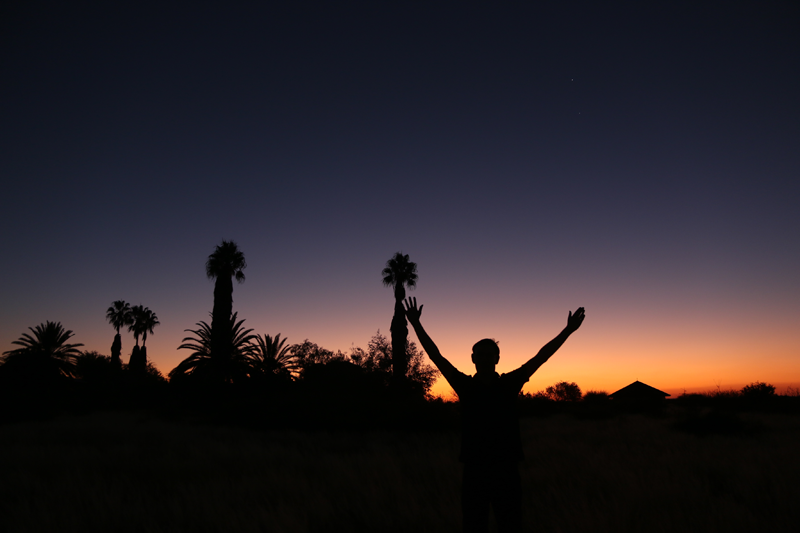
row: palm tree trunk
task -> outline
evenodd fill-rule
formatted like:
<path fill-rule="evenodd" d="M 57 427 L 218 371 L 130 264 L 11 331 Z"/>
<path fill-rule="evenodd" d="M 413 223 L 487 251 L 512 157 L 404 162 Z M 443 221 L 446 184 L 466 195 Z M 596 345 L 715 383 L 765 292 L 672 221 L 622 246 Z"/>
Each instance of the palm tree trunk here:
<path fill-rule="evenodd" d="M 114 341 L 111 348 L 111 363 L 114 368 L 121 368 L 121 354 L 122 348 L 121 337 L 118 332 L 115 336 Z"/>
<path fill-rule="evenodd" d="M 140 352 L 139 367 L 137 370 L 140 374 L 146 373 L 147 359 L 147 352 L 143 342 Z"/>
<path fill-rule="evenodd" d="M 214 293 L 214 301 L 212 313 L 211 334 L 211 349 L 212 355 L 223 356 L 226 352 L 228 346 L 232 343 L 231 332 L 232 296 L 233 288 L 231 276 L 221 275 L 216 278 Z"/>
<path fill-rule="evenodd" d="M 402 302 L 405 297 L 405 290 L 403 284 L 398 284 L 395 288 L 395 303 L 394 314 L 390 328 L 391 334 L 393 375 L 393 380 L 396 384 L 404 382 L 407 371 L 407 359 L 406 349 L 408 330 L 404 307 Z"/>
<path fill-rule="evenodd" d="M 128 366 L 128 370 L 132 373 L 139 374 L 143 367 L 141 363 L 141 350 L 137 343 L 134 347 L 130 358 Z"/>

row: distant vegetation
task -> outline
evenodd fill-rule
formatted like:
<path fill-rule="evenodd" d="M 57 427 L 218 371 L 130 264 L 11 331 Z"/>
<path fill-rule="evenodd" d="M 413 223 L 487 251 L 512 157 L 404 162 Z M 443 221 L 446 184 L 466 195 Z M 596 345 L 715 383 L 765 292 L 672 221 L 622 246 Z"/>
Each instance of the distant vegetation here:
<path fill-rule="evenodd" d="M 187 356 L 165 378 L 148 360 L 145 344 L 160 322 L 150 309 L 117 299 L 105 312 L 115 333 L 110 355 L 85 350 L 59 322 L 47 322 L 28 329 L 0 359 L 0 418 L 5 438 L 0 440 L 0 531 L 170 531 L 179 530 L 296 531 L 455 531 L 460 527 L 457 465 L 459 405 L 429 396 L 438 374 L 401 325 L 395 304 L 390 339 L 378 330 L 365 347 L 333 352 L 307 339 L 291 345 L 281 334 L 255 333 L 233 309 L 233 280 L 244 281 L 245 258 L 234 242 L 224 241 L 209 257 L 205 271 L 215 282 L 211 322 L 197 321 L 177 348 Z M 800 518 L 793 466 L 799 429 L 796 416 L 779 418 L 780 413 L 800 413 L 800 390 L 779 396 L 772 385 L 757 381 L 739 390 L 682 395 L 669 402 L 616 405 L 606 391 L 582 391 L 576 382 L 560 381 L 533 394 L 520 394 L 518 403 L 527 459 L 522 466 L 526 520 L 544 531 L 791 531 Z M 382 280 L 394 289 L 395 303 L 416 280 L 416 265 L 398 253 L 387 264 Z M 134 341 L 127 364 L 123 360 L 122 330 L 128 329 Z"/>
<path fill-rule="evenodd" d="M 116 332 L 108 355 L 78 350 L 83 345 L 70 342 L 74 334 L 57 322 L 47 322 L 31 328 L 13 343 L 19 347 L 0 355 L 0 382 L 2 394 L 28 393 L 31 401 L 10 403 L 34 411 L 37 405 L 50 409 L 71 397 L 80 397 L 83 407 L 138 407 L 181 404 L 192 408 L 207 404 L 206 411 L 235 405 L 240 416 L 256 416 L 255 410 L 267 407 L 268 419 L 286 421 L 298 417 L 327 423 L 400 419 L 409 402 L 443 403 L 431 397 L 430 390 L 438 375 L 416 343 L 410 342 L 401 303 L 407 287 L 414 287 L 418 281 L 417 265 L 399 251 L 388 260 L 381 274 L 383 283 L 393 289 L 394 303 L 389 339 L 378 330 L 365 348 L 353 347 L 347 352 L 329 350 L 308 340 L 292 344 L 280 334 L 255 333 L 233 309 L 233 280 L 244 283 L 245 256 L 234 241 L 222 241 L 207 258 L 205 274 L 214 281 L 214 298 L 210 324 L 200 320 L 177 348 L 188 354 L 165 378 L 148 360 L 146 341 L 160 323 L 155 311 L 117 299 L 106 310 L 105 318 Z M 606 391 L 589 391 L 584 394 L 576 382 L 561 381 L 533 394 L 519 395 L 522 414 L 547 414 L 584 405 L 594 416 L 603 416 L 614 404 Z M 766 407 L 774 404 L 775 386 L 756 381 L 738 391 L 717 391 L 704 395 L 683 394 L 674 401 L 688 405 L 725 401 L 726 405 Z M 123 345 L 122 330 L 133 334 L 133 343 L 127 364 L 122 361 Z M 788 396 L 799 396 L 796 390 Z"/>
<path fill-rule="evenodd" d="M 20 348 L 6 352 L 0 358 L 0 379 L 5 385 L 3 392 L 8 395 L 24 381 L 26 392 L 37 391 L 38 398 L 66 398 L 79 393 L 89 405 L 93 393 L 98 406 L 160 404 L 166 397 L 197 395 L 223 402 L 219 395 L 255 395 L 266 401 L 290 405 L 315 404 L 323 400 L 334 406 L 339 398 L 347 398 L 348 412 L 355 410 L 356 403 L 371 406 L 369 416 L 384 403 L 431 400 L 430 390 L 438 374 L 415 343 L 408 341 L 402 307 L 398 308 L 407 287 L 413 287 L 417 279 L 416 266 L 407 255 L 396 254 L 387 262 L 382 274 L 383 283 L 393 287 L 395 299 L 390 341 L 378 331 L 365 348 L 353 347 L 347 352 L 328 350 L 308 340 L 292 344 L 280 334 L 258 334 L 245 326 L 246 320 L 233 310 L 233 280 L 244 283 L 247 264 L 243 253 L 234 241 L 222 241 L 209 256 L 205 266 L 206 276 L 214 281 L 214 299 L 210 324 L 202 320 L 189 330 L 178 349 L 189 353 L 165 378 L 148 359 L 146 341 L 160 323 L 156 313 L 147 307 L 115 299 L 107 309 L 104 316 L 115 332 L 109 355 L 78 350 L 82 345 L 68 342 L 75 335 L 57 322 L 47 322 L 34 328 L 15 342 Z M 123 333 L 126 329 L 134 338 L 127 362 L 123 362 Z"/>

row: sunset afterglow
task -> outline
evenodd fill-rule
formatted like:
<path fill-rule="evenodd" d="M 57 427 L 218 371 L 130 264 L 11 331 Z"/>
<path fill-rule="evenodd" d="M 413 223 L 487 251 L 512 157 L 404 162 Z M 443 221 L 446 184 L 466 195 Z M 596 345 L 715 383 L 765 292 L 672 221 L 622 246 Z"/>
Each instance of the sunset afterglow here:
<path fill-rule="evenodd" d="M 766 10 L 744 15 L 698 8 L 628 11 L 587 6 L 577 10 L 522 8 L 475 11 L 327 8 L 319 16 L 287 8 L 203 9 L 163 18 L 144 12 L 19 11 L 8 25 L 2 102 L 3 247 L 0 351 L 10 350 L 18 337 L 45 320 L 60 321 L 86 349 L 108 354 L 115 333 L 104 312 L 115 299 L 155 310 L 161 323 L 147 341 L 148 357 L 165 375 L 188 355 L 178 350 L 187 329 L 210 319 L 214 286 L 203 269 L 208 256 L 224 238 L 236 241 L 247 260 L 244 283 L 234 284 L 233 309 L 256 334 L 283 334 L 292 344 L 308 340 L 333 351 L 365 347 L 377 330 L 388 337 L 393 308 L 392 291 L 381 285 L 381 268 L 399 250 L 418 264 L 419 284 L 410 294 L 424 304 L 423 322 L 442 353 L 464 372 L 472 373 L 470 346 L 485 336 L 500 340 L 500 373 L 517 368 L 563 328 L 569 311 L 585 306 L 586 323 L 523 389 L 531 393 L 563 380 L 610 393 L 636 380 L 675 394 L 685 389 L 738 388 L 755 380 L 800 387 L 800 254 L 796 230 L 800 227 L 799 78 L 794 19 Z M 123 334 L 123 361 L 129 358 L 134 337 Z M 448 397 L 449 387 L 440 380 L 432 392 Z"/>

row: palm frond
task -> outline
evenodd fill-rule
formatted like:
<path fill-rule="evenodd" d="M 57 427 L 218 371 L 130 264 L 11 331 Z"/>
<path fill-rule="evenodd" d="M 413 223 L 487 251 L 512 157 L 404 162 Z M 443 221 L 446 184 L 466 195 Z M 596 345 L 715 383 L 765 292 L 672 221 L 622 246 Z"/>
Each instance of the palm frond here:
<path fill-rule="evenodd" d="M 409 255 L 398 252 L 386 262 L 386 266 L 382 271 L 384 285 L 391 286 L 404 285 L 410 287 L 415 287 L 418 278 L 417 271 L 417 265 L 409 260 Z"/>
<path fill-rule="evenodd" d="M 235 276 L 236 280 L 241 283 L 246 279 L 243 270 L 247 266 L 244 255 L 238 248 L 238 245 L 233 241 L 224 241 L 217 246 L 214 252 L 210 254 L 206 263 L 206 270 L 207 276 L 211 279 L 224 276 Z"/>
<path fill-rule="evenodd" d="M 66 342 L 75 334 L 70 330 L 65 330 L 61 323 L 47 321 L 42 324 L 28 328 L 33 334 L 23 333 L 20 338 L 11 343 L 22 347 L 4 352 L 2 359 L 5 363 L 14 358 L 39 359 L 46 362 L 49 366 L 57 368 L 62 375 L 72 376 L 75 362 L 80 354 L 78 348 L 84 345 L 80 343 L 73 344 Z"/>
<path fill-rule="evenodd" d="M 113 302 L 111 306 L 107 309 L 106 316 L 107 321 L 118 331 L 123 327 L 131 324 L 132 320 L 131 309 L 130 304 L 122 300 L 118 300 Z"/>
<path fill-rule="evenodd" d="M 298 371 L 300 367 L 297 359 L 292 352 L 290 345 L 286 345 L 288 338 L 280 338 L 280 332 L 275 337 L 265 334 L 262 336 L 256 336 L 256 342 L 250 358 L 254 370 L 266 374 L 282 373 L 293 374 Z"/>
<path fill-rule="evenodd" d="M 193 375 L 202 376 L 227 382 L 232 382 L 247 377 L 250 373 L 250 358 L 253 348 L 253 341 L 257 336 L 252 334 L 252 329 L 243 329 L 244 319 L 237 321 L 237 312 L 231 316 L 230 344 L 227 349 L 220 353 L 215 353 L 212 347 L 212 330 L 208 323 L 202 321 L 197 323 L 198 328 L 184 330 L 195 334 L 184 338 L 178 349 L 186 349 L 192 351 L 191 355 L 182 361 L 169 373 L 170 379 L 180 375 Z"/>
<path fill-rule="evenodd" d="M 131 315 L 132 319 L 130 324 L 127 329 L 133 333 L 137 344 L 140 336 L 142 336 L 144 346 L 148 334 L 153 334 L 155 326 L 160 324 L 156 314 L 148 308 L 141 305 L 131 307 Z"/>

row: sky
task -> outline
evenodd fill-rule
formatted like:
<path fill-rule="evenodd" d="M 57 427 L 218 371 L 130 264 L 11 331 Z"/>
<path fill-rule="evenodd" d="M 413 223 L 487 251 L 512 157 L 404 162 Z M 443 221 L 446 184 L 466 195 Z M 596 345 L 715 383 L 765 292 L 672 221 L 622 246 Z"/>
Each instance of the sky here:
<path fill-rule="evenodd" d="M 667 392 L 738 387 L 757 380 L 800 387 L 800 208 L 800 33 L 800 6 L 795 2 L 537 3 L 530 5 L 465 2 L 272 3 L 20 2 L 5 3 L 0 21 L 0 221 L 0 280 L 0 352 L 36 324 L 59 320 L 86 349 L 109 354 L 114 332 L 104 313 L 115 299 L 155 310 L 161 323 L 147 341 L 149 359 L 165 374 L 190 353 L 177 349 L 189 328 L 210 317 L 214 283 L 205 276 L 205 261 L 223 239 L 236 241 L 247 259 L 244 283 L 234 285 L 234 310 L 255 333 L 287 336 L 291 344 L 307 339 L 333 351 L 365 346 L 376 331 L 388 335 L 393 309 L 393 292 L 381 284 L 381 269 L 398 250 L 418 264 L 419 284 L 412 293 L 424 307 L 422 322 L 442 353 L 463 371 L 471 373 L 470 346 L 483 337 L 496 338 L 501 348 L 500 373 L 519 367 L 564 327 L 569 310 L 586 307 L 586 322 L 524 388 L 531 393 L 562 380 L 610 393 L 638 379 Z M 123 335 L 123 359 L 127 361 L 134 338 Z M 451 389 L 440 381 L 433 392 L 447 396 Z"/>

